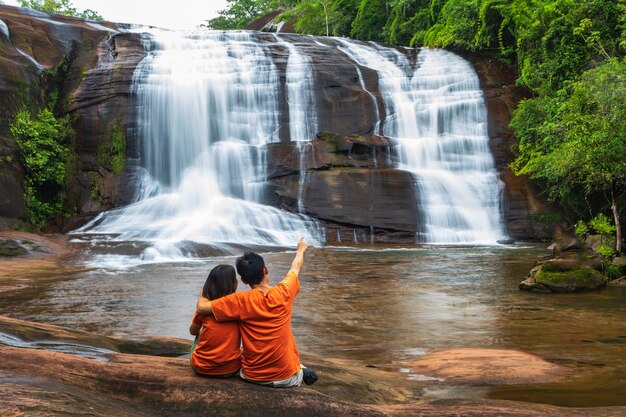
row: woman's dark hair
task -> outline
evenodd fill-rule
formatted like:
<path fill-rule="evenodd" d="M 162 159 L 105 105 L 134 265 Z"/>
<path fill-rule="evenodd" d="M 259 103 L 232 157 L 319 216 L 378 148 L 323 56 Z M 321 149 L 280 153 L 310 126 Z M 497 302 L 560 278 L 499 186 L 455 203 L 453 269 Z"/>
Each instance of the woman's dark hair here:
<path fill-rule="evenodd" d="M 202 292 L 204 296 L 210 300 L 214 300 L 232 293 L 235 292 L 237 283 L 235 269 L 229 265 L 218 265 L 211 270 L 205 283 Z"/>

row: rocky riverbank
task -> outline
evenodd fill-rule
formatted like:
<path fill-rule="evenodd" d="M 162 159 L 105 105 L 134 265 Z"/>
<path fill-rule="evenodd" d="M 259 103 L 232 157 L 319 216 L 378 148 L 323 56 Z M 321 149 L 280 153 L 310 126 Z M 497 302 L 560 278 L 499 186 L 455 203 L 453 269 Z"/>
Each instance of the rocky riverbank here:
<path fill-rule="evenodd" d="M 7 416 L 274 416 L 471 416 L 624 416 L 626 407 L 610 407 L 577 409 L 499 400 L 465 400 L 457 399 L 426 401 L 420 399 L 422 387 L 439 382 L 436 378 L 414 382 L 399 374 L 366 367 L 357 363 L 318 357 L 307 354 L 302 355 L 303 362 L 317 370 L 321 380 L 313 386 L 286 390 L 271 389 L 246 383 L 238 379 L 208 379 L 195 375 L 182 355 L 188 351 L 191 341 L 171 338 L 154 338 L 131 340 L 119 339 L 42 324 L 0 317 L 0 375 L 0 415 Z M 527 382 L 545 382 L 568 376 L 570 370 L 524 353 L 489 349 L 453 349 L 425 355 L 414 367 L 443 380 L 457 377 L 448 373 L 460 365 L 465 368 L 463 378 L 454 383 L 501 384 Z M 530 357 L 533 367 L 510 366 L 521 358 L 528 363 Z M 506 378 L 487 379 L 501 372 L 508 374 Z M 497 364 L 490 368 L 495 357 Z"/>
<path fill-rule="evenodd" d="M 0 229 L 0 292 L 18 288 L 23 288 L 24 284 L 17 282 L 13 279 L 15 276 L 44 275 L 48 270 L 57 273 L 65 271 L 75 270 L 76 268 L 70 261 L 76 253 L 76 249 L 70 246 L 68 235 L 52 235 L 46 236 L 30 233 L 6 229 Z"/>

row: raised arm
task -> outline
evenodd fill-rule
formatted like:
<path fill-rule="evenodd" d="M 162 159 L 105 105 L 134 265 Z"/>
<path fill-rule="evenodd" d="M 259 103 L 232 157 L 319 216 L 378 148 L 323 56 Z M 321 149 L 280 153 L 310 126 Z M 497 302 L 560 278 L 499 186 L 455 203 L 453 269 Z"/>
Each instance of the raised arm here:
<path fill-rule="evenodd" d="M 303 264 L 304 258 L 304 254 L 309 246 L 305 241 L 302 236 L 299 241 L 297 246 L 296 255 L 292 263 L 290 270 L 296 273 L 296 275 L 299 275 Z"/>

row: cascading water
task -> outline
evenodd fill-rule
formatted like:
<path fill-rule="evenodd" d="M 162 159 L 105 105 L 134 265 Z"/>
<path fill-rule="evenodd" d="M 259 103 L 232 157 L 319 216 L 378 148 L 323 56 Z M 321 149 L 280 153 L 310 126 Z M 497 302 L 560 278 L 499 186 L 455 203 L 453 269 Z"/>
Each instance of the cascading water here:
<path fill-rule="evenodd" d="M 289 122 L 290 140 L 297 142 L 297 148 L 300 155 L 300 170 L 298 204 L 298 212 L 304 215 L 305 209 L 303 204 L 304 198 L 303 194 L 306 177 L 306 157 L 307 145 L 302 142 L 312 140 L 317 132 L 317 119 L 316 104 L 314 95 L 315 85 L 312 66 L 309 57 L 300 53 L 297 47 L 291 43 L 282 41 L 280 35 L 275 35 L 276 40 L 289 51 L 289 55 L 286 70 L 286 80 L 287 100 L 289 111 Z"/>
<path fill-rule="evenodd" d="M 232 244 L 267 246 L 293 246 L 300 235 L 316 245 L 323 242 L 318 224 L 306 217 L 289 213 L 261 204 L 266 170 L 262 144 L 278 141 L 279 75 L 267 47 L 249 32 L 207 32 L 187 34 L 154 31 L 150 54 L 138 68 L 134 78 L 138 109 L 137 130 L 140 147 L 140 160 L 150 178 L 143 183 L 152 183 L 152 192 L 144 192 L 141 200 L 127 207 L 105 213 L 76 232 L 113 235 L 117 241 L 152 241 L 154 246 L 143 254 L 154 258 L 165 251 L 176 257 L 176 243 L 186 241 L 221 246 Z"/>
<path fill-rule="evenodd" d="M 450 52 L 424 49 L 420 51 L 415 70 L 407 58 L 395 49 L 346 40 L 339 40 L 342 51 L 361 65 L 378 71 L 380 88 L 387 113 L 383 125 L 383 135 L 397 139 L 400 144 L 400 168 L 412 172 L 416 176 L 420 208 L 424 218 L 423 232 L 417 237 L 420 241 L 437 244 L 493 244 L 504 236 L 500 212 L 501 185 L 488 147 L 487 120 L 483 97 L 476 74 L 465 60 Z"/>
<path fill-rule="evenodd" d="M 323 46 L 325 59 L 349 59 L 356 71 L 358 85 L 374 104 L 376 133 L 394 138 L 399 144 L 400 168 L 415 175 L 423 224 L 417 240 L 429 243 L 450 244 L 493 244 L 503 236 L 500 214 L 500 185 L 487 144 L 486 113 L 477 77 L 467 62 L 452 53 L 435 50 L 421 50 L 415 63 L 397 49 L 343 39 L 302 37 L 258 34 L 251 32 L 204 32 L 184 33 L 152 31 L 150 36 L 143 35 L 149 55 L 137 66 L 131 91 L 137 102 L 137 131 L 141 169 L 145 174 L 138 185 L 138 201 L 128 207 L 104 213 L 76 233 L 103 235 L 118 241 L 146 241 L 152 246 L 144 251 L 144 257 L 156 259 L 182 256 L 180 242 L 188 241 L 226 248 L 233 245 L 292 246 L 301 234 L 315 244 L 323 243 L 321 227 L 310 218 L 276 209 L 264 204 L 266 168 L 264 145 L 279 141 L 280 123 L 288 118 L 290 140 L 296 142 L 300 155 L 299 212 L 306 212 L 302 203 L 308 156 L 314 159 L 309 142 L 318 131 L 318 121 L 314 69 L 307 48 L 318 51 Z M 360 67 L 368 67 L 378 73 L 378 85 L 385 112 L 380 112 L 375 93 L 367 89 Z M 286 56 L 283 77 L 275 61 L 277 56 Z"/>

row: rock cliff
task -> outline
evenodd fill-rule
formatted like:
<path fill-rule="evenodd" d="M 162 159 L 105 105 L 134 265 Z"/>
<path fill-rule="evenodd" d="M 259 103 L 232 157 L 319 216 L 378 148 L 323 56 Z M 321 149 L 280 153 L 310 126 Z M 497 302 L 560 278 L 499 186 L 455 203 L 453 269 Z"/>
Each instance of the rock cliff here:
<path fill-rule="evenodd" d="M 138 169 L 134 119 L 136 106 L 130 93 L 132 76 L 139 63 L 146 55 L 142 36 L 120 25 L 107 22 L 98 24 L 9 6 L 0 6 L 0 88 L 0 192 L 0 217 L 7 222 L 27 219 L 27 210 L 22 197 L 22 170 L 16 156 L 16 146 L 7 129 L 17 110 L 35 95 L 34 90 L 43 88 L 41 73 L 55 69 L 64 59 L 68 66 L 65 77 L 55 80 L 59 95 L 57 113 L 72 115 L 77 133 L 75 146 L 76 167 L 69 185 L 69 206 L 75 210 L 76 221 L 57 220 L 57 227 L 68 230 L 100 211 L 129 204 L 136 190 L 132 187 Z M 320 135 L 305 146 L 305 170 L 300 172 L 299 152 L 288 141 L 287 111 L 282 112 L 280 127 L 281 143 L 268 145 L 270 191 L 266 202 L 291 211 L 301 210 L 326 222 L 329 241 L 412 241 L 419 230 L 420 218 L 413 176 L 395 168 L 393 144 L 389 139 L 373 136 L 377 114 L 384 113 L 376 72 L 358 65 L 339 54 L 328 60 L 328 47 L 339 41 L 328 38 L 301 38 L 295 34 L 281 34 L 281 40 L 295 43 L 314 63 L 319 131 L 334 132 Z M 515 105 L 525 93 L 514 85 L 516 76 L 512 69 L 487 56 L 471 55 L 466 57 L 478 73 L 485 95 L 489 121 L 490 144 L 501 179 L 505 184 L 503 208 L 508 235 L 518 239 L 550 236 L 550 229 L 533 220 L 535 215 L 550 212 L 526 178 L 513 176 L 508 165 L 512 158 L 510 150 L 515 140 L 508 126 Z M 288 50 L 280 46 L 273 34 L 263 33 L 258 36 L 277 45 L 272 48 L 273 58 L 281 74 L 283 96 Z M 126 162 L 122 169 L 112 167 L 105 156 L 107 147 L 115 139 L 125 146 Z M 416 50 L 402 50 L 413 61 Z"/>
<path fill-rule="evenodd" d="M 0 32 L 0 169 L 0 216 L 6 224 L 16 219 L 26 220 L 27 213 L 22 194 L 22 171 L 17 159 L 15 143 L 9 132 L 9 126 L 18 110 L 23 107 L 33 109 L 33 103 L 48 90 L 54 90 L 58 97 L 55 114 L 72 116 L 76 133 L 75 145 L 76 165 L 68 186 L 69 203 L 79 215 L 91 214 L 129 202 L 126 176 L 132 175 L 132 167 L 128 167 L 119 175 L 113 174 L 99 153 L 115 132 L 121 132 L 125 141 L 133 119 L 128 101 L 132 75 L 138 63 L 145 55 L 140 34 L 120 32 L 118 26 L 109 22 L 96 23 L 70 17 L 51 15 L 33 10 L 0 5 L 0 26 L 7 28 Z M 55 74 L 49 86 L 44 81 L 49 74 Z M 62 75 L 56 75 L 59 65 L 66 65 Z M 128 154 L 132 154 L 132 141 L 129 141 Z M 57 225 L 62 227 L 63 219 L 58 219 Z"/>

